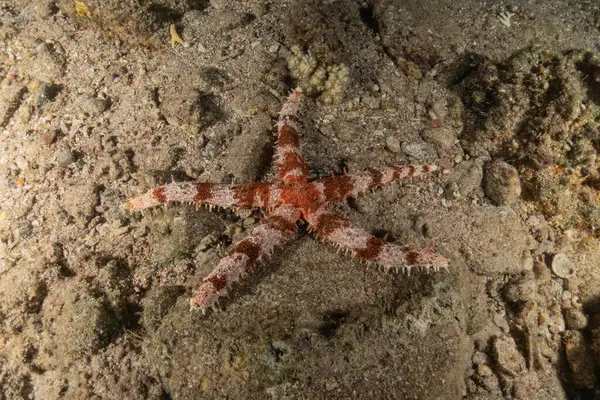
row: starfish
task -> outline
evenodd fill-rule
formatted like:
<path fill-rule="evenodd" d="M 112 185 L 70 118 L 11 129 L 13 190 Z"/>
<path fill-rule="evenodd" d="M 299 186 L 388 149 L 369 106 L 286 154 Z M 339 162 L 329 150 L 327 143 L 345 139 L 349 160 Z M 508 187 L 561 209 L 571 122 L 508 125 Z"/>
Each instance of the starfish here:
<path fill-rule="evenodd" d="M 209 275 L 205 277 L 190 301 L 192 309 L 200 309 L 203 313 L 209 308 L 213 308 L 218 298 L 227 294 L 233 283 L 244 277 L 262 258 L 271 254 L 274 248 L 292 236 L 297 229 L 298 223 L 307 223 L 309 231 L 356 258 L 382 266 L 385 272 L 392 270 L 410 273 L 412 268 L 437 271 L 441 268 L 447 269 L 448 260 L 433 251 L 432 247 L 417 249 L 388 242 L 352 225 L 349 219 L 332 214 L 328 207 L 332 204 L 396 181 L 427 175 L 439 168 L 434 164 L 394 166 L 372 168 L 360 173 L 325 177 L 308 182 L 309 173 L 307 164 L 301 155 L 297 119 L 302 91 L 296 88 L 285 102 L 279 115 L 276 148 L 274 158 L 278 169 L 277 180 L 270 182 L 252 182 L 245 184 L 221 184 L 194 182 L 174 182 L 154 188 L 144 194 L 126 201 L 126 207 L 132 212 L 174 202 L 186 203 L 237 209 L 261 209 L 267 212 L 267 216 L 243 239 L 237 242 Z"/>

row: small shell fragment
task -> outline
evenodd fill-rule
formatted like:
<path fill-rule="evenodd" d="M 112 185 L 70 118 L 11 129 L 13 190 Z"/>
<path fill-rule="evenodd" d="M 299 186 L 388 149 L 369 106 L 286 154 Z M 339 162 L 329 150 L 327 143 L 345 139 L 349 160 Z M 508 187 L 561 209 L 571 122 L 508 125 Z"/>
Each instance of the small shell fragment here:
<path fill-rule="evenodd" d="M 559 253 L 554 255 L 552 259 L 552 272 L 557 276 L 564 279 L 567 279 L 571 277 L 575 274 L 575 270 L 571 262 L 568 258 L 564 253 Z"/>

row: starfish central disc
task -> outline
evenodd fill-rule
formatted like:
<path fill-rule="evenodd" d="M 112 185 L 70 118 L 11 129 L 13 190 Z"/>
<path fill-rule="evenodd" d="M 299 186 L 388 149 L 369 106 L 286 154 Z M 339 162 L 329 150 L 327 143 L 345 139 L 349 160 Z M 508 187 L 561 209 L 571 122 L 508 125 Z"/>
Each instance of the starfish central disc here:
<path fill-rule="evenodd" d="M 309 212 L 319 207 L 322 203 L 321 194 L 317 188 L 313 184 L 300 180 L 289 183 L 285 185 L 282 191 L 282 203 L 290 205 L 301 211 L 304 217 Z"/>

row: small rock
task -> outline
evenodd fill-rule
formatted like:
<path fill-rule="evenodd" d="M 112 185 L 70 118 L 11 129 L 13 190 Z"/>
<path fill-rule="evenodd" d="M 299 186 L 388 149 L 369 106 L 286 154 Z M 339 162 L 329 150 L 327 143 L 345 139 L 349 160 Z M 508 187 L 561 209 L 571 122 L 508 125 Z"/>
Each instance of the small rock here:
<path fill-rule="evenodd" d="M 388 136 L 386 139 L 386 146 L 391 152 L 395 153 L 399 153 L 401 150 L 400 142 L 398 138 L 393 136 Z"/>
<path fill-rule="evenodd" d="M 523 271 L 531 271 L 533 270 L 534 260 L 532 256 L 530 255 L 525 252 L 522 254 L 521 263 L 521 267 Z"/>
<path fill-rule="evenodd" d="M 258 219 L 254 217 L 250 216 L 248 217 L 246 217 L 243 222 L 243 226 L 247 229 L 250 227 L 255 226 L 258 221 Z"/>
<path fill-rule="evenodd" d="M 456 200 L 461 198 L 461 195 L 458 184 L 455 182 L 450 182 L 447 186 L 445 192 L 446 198 L 449 200 Z"/>
<path fill-rule="evenodd" d="M 41 21 L 48 20 L 56 13 L 55 7 L 56 7 L 55 3 L 48 1 L 41 1 L 36 4 L 36 6 L 33 11 L 33 13 L 37 21 Z"/>
<path fill-rule="evenodd" d="M 464 161 L 455 166 L 452 171 L 451 179 L 457 183 L 459 191 L 463 196 L 467 196 L 474 190 L 480 187 L 483 179 L 483 160 L 477 158 L 476 160 Z"/>
<path fill-rule="evenodd" d="M 530 276 L 529 274 L 515 282 L 512 282 L 507 285 L 505 295 L 507 300 L 513 303 L 523 303 L 534 300 L 537 292 L 537 286 L 535 277 L 532 272 Z"/>
<path fill-rule="evenodd" d="M 508 323 L 504 314 L 498 313 L 496 312 L 493 317 L 493 321 L 495 325 L 503 331 L 503 332 L 508 333 L 510 330 Z"/>
<path fill-rule="evenodd" d="M 49 146 L 55 143 L 57 138 L 58 134 L 56 130 L 51 129 L 51 130 L 44 131 L 40 136 L 41 139 L 45 145 Z"/>
<path fill-rule="evenodd" d="M 219 236 L 214 232 L 212 232 L 204 237 L 200 242 L 197 248 L 199 251 L 203 252 L 207 250 L 217 244 L 219 240 Z"/>
<path fill-rule="evenodd" d="M 331 378 L 326 381 L 326 389 L 327 391 L 331 391 L 335 389 L 339 386 L 335 379 Z"/>
<path fill-rule="evenodd" d="M 552 270 L 555 275 L 563 279 L 567 279 L 573 276 L 575 272 L 575 270 L 571 262 L 568 258 L 564 253 L 559 253 L 554 255 L 552 259 Z"/>
<path fill-rule="evenodd" d="M 252 14 L 258 18 L 262 17 L 263 16 L 269 12 L 269 4 L 266 2 L 259 1 L 261 2 L 251 2 L 250 4 L 250 8 L 252 12 Z"/>
<path fill-rule="evenodd" d="M 277 43 L 276 43 L 269 46 L 268 51 L 273 54 L 277 53 L 279 51 L 280 45 Z"/>
<path fill-rule="evenodd" d="M 407 60 L 402 57 L 397 57 L 396 63 L 408 77 L 418 80 L 421 80 L 423 77 L 423 73 L 420 69 L 417 64 L 411 61 Z"/>
<path fill-rule="evenodd" d="M 226 32 L 234 30 L 242 27 L 246 25 L 252 21 L 253 17 L 250 13 L 240 13 L 227 8 L 223 8 L 219 10 L 217 20 L 217 26 L 221 31 Z"/>
<path fill-rule="evenodd" d="M 75 161 L 75 156 L 73 152 L 67 149 L 61 149 L 63 150 L 58 150 L 55 154 L 54 158 L 57 165 L 63 167 L 65 167 L 69 165 Z"/>
<path fill-rule="evenodd" d="M 472 359 L 472 363 L 475 365 L 485 364 L 489 363 L 489 358 L 487 354 L 483 352 L 479 351 L 477 351 L 473 354 Z"/>
<path fill-rule="evenodd" d="M 35 105 L 38 109 L 42 108 L 49 103 L 54 100 L 60 90 L 60 86 L 46 83 L 41 83 L 36 92 L 35 97 Z"/>
<path fill-rule="evenodd" d="M 380 106 L 381 101 L 379 97 L 371 96 L 364 96 L 361 100 L 361 102 L 371 109 L 378 109 Z"/>
<path fill-rule="evenodd" d="M 325 136 L 330 138 L 335 137 L 335 132 L 332 126 L 330 125 L 324 125 L 320 127 L 319 128 L 319 132 Z"/>
<path fill-rule="evenodd" d="M 553 324 L 549 323 L 548 326 L 548 331 L 552 334 L 558 334 L 564 331 L 564 326 L 563 326 L 559 324 Z"/>
<path fill-rule="evenodd" d="M 95 208 L 98 204 L 99 201 L 98 188 L 95 183 L 86 183 L 88 184 L 75 185 L 71 186 L 66 190 L 62 200 L 62 206 L 69 215 L 73 217 L 79 226 L 84 226 L 91 220 L 95 213 Z"/>
<path fill-rule="evenodd" d="M 572 381 L 575 386 L 582 388 L 590 388 L 594 387 L 596 380 L 594 373 L 594 367 L 589 349 L 581 332 L 573 330 L 568 330 L 563 337 L 566 357 L 572 373 Z"/>
<path fill-rule="evenodd" d="M 537 281 L 541 285 L 548 283 L 552 277 L 549 270 L 547 265 L 539 260 L 534 260 L 533 265 L 533 272 Z"/>
<path fill-rule="evenodd" d="M 227 5 L 227 1 L 225 0 L 210 0 L 209 2 L 212 7 L 218 10 L 223 8 Z"/>
<path fill-rule="evenodd" d="M 442 126 L 426 128 L 422 133 L 422 138 L 433 146 L 439 157 L 447 157 L 453 159 L 457 157 L 464 157 L 463 151 L 459 144 L 459 140 L 457 136 L 458 132 L 457 129 L 447 124 Z"/>
<path fill-rule="evenodd" d="M 28 168 L 29 164 L 25 157 L 21 155 L 17 155 L 14 160 L 14 162 L 16 165 L 20 170 L 24 170 Z"/>
<path fill-rule="evenodd" d="M 53 45 L 49 43 L 44 43 L 36 47 L 35 54 L 23 60 L 23 70 L 28 71 L 28 74 L 35 77 L 40 81 L 51 82 L 58 80 L 65 75 L 66 58 L 60 46 L 61 45 Z"/>
<path fill-rule="evenodd" d="M 525 360 L 521 353 L 517 349 L 515 341 L 510 337 L 499 337 L 494 340 L 493 347 L 493 356 L 496 361 L 498 366 L 503 373 L 515 377 L 527 370 Z"/>
<path fill-rule="evenodd" d="M 420 141 L 410 142 L 403 142 L 401 148 L 404 153 L 419 160 L 425 160 L 433 157 L 435 153 L 431 146 L 424 141 Z"/>
<path fill-rule="evenodd" d="M 80 355 L 90 355 L 95 353 L 108 344 L 117 326 L 115 318 L 108 308 L 103 300 L 86 295 L 73 302 L 65 304 L 62 313 L 55 322 L 57 337 L 60 346 L 68 353 Z"/>
<path fill-rule="evenodd" d="M 158 91 L 160 102 L 160 110 L 169 124 L 179 127 L 193 134 L 198 134 L 203 123 L 211 124 L 219 116 L 218 106 L 213 101 L 213 96 L 207 96 L 203 97 L 199 89 L 192 85 L 175 85 L 162 87 Z"/>
<path fill-rule="evenodd" d="M 196 45 L 198 52 L 202 53 L 206 53 L 208 51 L 207 49 L 202 43 L 198 42 Z"/>
<path fill-rule="evenodd" d="M 28 104 L 22 104 L 13 116 L 13 120 L 16 125 L 19 126 L 23 127 L 30 119 L 33 111 L 31 106 Z"/>
<path fill-rule="evenodd" d="M 477 374 L 483 377 L 488 377 L 494 374 L 493 373 L 493 372 L 489 365 L 485 364 L 481 364 L 477 366 Z"/>
<path fill-rule="evenodd" d="M 84 113 L 91 118 L 96 117 L 103 113 L 107 109 L 109 104 L 107 100 L 106 100 L 91 96 L 83 96 L 77 99 L 78 108 Z"/>
<path fill-rule="evenodd" d="M 428 111 L 429 111 L 430 119 L 435 120 L 445 120 L 447 116 L 448 112 L 448 108 L 447 103 L 445 100 L 441 99 L 439 100 L 438 100 L 432 104 Z"/>
<path fill-rule="evenodd" d="M 572 308 L 565 311 L 565 319 L 568 329 L 579 330 L 583 329 L 588 325 L 588 320 L 585 314 L 579 309 Z"/>
<path fill-rule="evenodd" d="M 220 154 L 221 150 L 221 144 L 216 141 L 212 140 L 208 140 L 206 144 L 202 150 L 203 150 L 203 155 L 211 159 L 215 158 L 216 156 Z"/>
<path fill-rule="evenodd" d="M 497 160 L 488 163 L 485 168 L 484 185 L 484 190 L 486 194 L 494 204 L 499 206 L 512 204 L 517 201 L 521 194 L 521 186 L 518 173 L 514 167 L 503 161 Z"/>

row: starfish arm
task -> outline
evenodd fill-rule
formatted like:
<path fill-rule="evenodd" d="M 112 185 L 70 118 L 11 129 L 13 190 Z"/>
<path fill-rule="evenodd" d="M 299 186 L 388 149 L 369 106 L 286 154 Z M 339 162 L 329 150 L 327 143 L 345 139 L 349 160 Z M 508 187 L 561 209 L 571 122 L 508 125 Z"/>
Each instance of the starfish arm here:
<path fill-rule="evenodd" d="M 285 183 L 291 183 L 299 181 L 307 181 L 308 175 L 308 167 L 300 152 L 300 141 L 298 132 L 297 115 L 302 92 L 298 89 L 293 91 L 283 106 L 280 112 L 278 121 L 277 144 L 275 151 L 275 162 L 279 170 L 278 174 L 278 178 Z"/>
<path fill-rule="evenodd" d="M 173 202 L 188 203 L 193 203 L 197 206 L 203 204 L 228 208 L 267 208 L 275 206 L 279 200 L 281 190 L 268 182 L 263 182 L 233 185 L 223 185 L 208 183 L 182 182 L 173 183 L 160 186 L 152 189 L 144 194 L 128 200 L 125 205 L 128 210 L 132 212 L 139 211 L 159 205 L 166 205 Z"/>
<path fill-rule="evenodd" d="M 325 210 L 319 210 L 308 215 L 306 219 L 314 232 L 325 240 L 357 258 L 369 262 L 374 262 L 382 266 L 386 272 L 390 270 L 405 272 L 409 275 L 412 268 L 438 271 L 441 268 L 447 269 L 449 260 L 434 252 L 432 248 L 416 249 L 387 242 L 383 239 L 375 237 L 361 229 L 353 227 L 349 220 L 335 215 Z"/>
<path fill-rule="evenodd" d="M 375 189 L 395 181 L 404 180 L 416 177 L 427 175 L 439 169 L 437 165 L 430 164 L 422 165 L 391 166 L 376 168 L 372 168 L 362 172 L 322 178 L 313 182 L 320 192 L 322 201 L 329 203 L 343 200 L 347 197 L 354 197 L 369 190 Z"/>
<path fill-rule="evenodd" d="M 292 206 L 280 206 L 262 223 L 253 229 L 249 236 L 236 243 L 226 256 L 221 259 L 213 271 L 205 277 L 195 294 L 191 299 L 191 308 L 205 311 L 208 307 L 212 307 L 218 298 L 226 294 L 231 287 L 233 283 L 244 277 L 265 256 L 270 255 L 275 247 L 280 244 L 296 230 L 296 223 L 300 217 L 300 212 Z"/>

